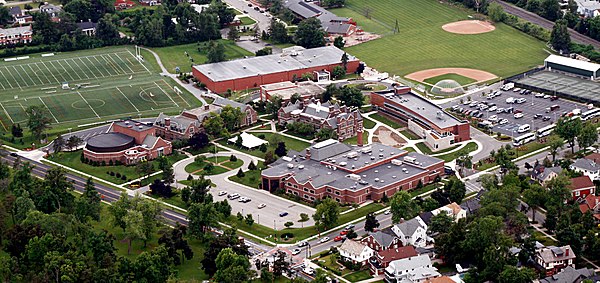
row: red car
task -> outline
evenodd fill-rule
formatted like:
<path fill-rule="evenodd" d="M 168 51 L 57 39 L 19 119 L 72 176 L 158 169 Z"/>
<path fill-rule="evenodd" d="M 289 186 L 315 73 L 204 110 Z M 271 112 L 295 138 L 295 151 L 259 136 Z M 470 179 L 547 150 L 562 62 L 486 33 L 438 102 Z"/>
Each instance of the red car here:
<path fill-rule="evenodd" d="M 340 232 L 340 235 L 346 235 L 348 232 L 348 230 L 344 230 Z"/>
<path fill-rule="evenodd" d="M 344 238 L 341 236 L 336 236 L 334 239 L 335 242 L 342 241 Z"/>

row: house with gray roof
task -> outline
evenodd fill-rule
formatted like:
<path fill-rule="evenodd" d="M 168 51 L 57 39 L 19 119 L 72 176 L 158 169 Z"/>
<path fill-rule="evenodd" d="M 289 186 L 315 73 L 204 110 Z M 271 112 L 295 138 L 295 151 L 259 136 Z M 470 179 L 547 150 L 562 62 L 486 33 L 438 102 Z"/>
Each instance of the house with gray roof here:
<path fill-rule="evenodd" d="M 530 174 L 531 179 L 541 184 L 541 185 L 545 185 L 546 183 L 547 182 L 551 180 L 560 174 L 563 170 L 561 167 L 546 167 L 542 164 L 538 163 L 536 163 Z"/>
<path fill-rule="evenodd" d="M 336 134 L 338 140 L 342 141 L 346 139 L 354 137 L 363 132 L 363 120 L 362 116 L 357 108 L 353 108 L 329 102 L 321 103 L 319 100 L 298 100 L 294 103 L 288 102 L 288 104 L 278 110 L 278 124 L 284 126 L 291 123 L 305 123 L 313 126 L 316 132 L 322 129 L 332 129 Z M 359 140 L 362 142 L 362 136 Z"/>
<path fill-rule="evenodd" d="M 357 28 L 356 23 L 352 18 L 344 17 L 340 17 L 322 7 L 319 6 L 313 2 L 307 2 L 303 0 L 287 0 L 283 2 L 284 6 L 300 19 L 317 18 L 321 23 L 323 29 L 331 36 L 349 36 L 356 32 Z"/>
<path fill-rule="evenodd" d="M 590 278 L 590 277 L 594 276 L 594 270 L 586 268 L 576 269 L 574 267 L 568 266 L 560 272 L 551 276 L 541 279 L 539 283 L 579 283 L 586 279 Z"/>
<path fill-rule="evenodd" d="M 390 262 L 389 266 L 385 270 L 385 282 L 425 282 L 426 280 L 436 278 L 441 276 L 436 267 L 434 267 L 428 255 L 419 255 L 411 257 L 397 260 Z"/>
<path fill-rule="evenodd" d="M 427 231 L 428 227 L 426 223 L 418 216 L 414 218 L 400 223 L 392 226 L 392 230 L 400 240 L 403 246 L 410 245 L 416 247 L 426 247 L 428 240 Z"/>
<path fill-rule="evenodd" d="M 561 247 L 551 246 L 546 247 L 536 250 L 536 254 L 535 259 L 536 266 L 541 272 L 547 276 L 551 276 L 560 272 L 564 269 L 569 266 L 574 267 L 574 261 L 576 256 L 569 245 Z"/>
<path fill-rule="evenodd" d="M 14 19 L 11 20 L 15 23 L 22 24 L 28 23 L 33 21 L 33 17 L 30 15 L 22 11 L 22 9 L 18 6 L 12 6 L 14 7 L 10 7 L 9 12 L 10 16 Z"/>
<path fill-rule="evenodd" d="M 387 231 L 383 230 L 384 231 L 378 231 L 370 233 L 360 241 L 368 247 L 377 252 L 379 252 L 391 249 L 395 249 L 401 247 L 401 243 L 396 235 L 392 231 L 388 230 Z"/>
<path fill-rule="evenodd" d="M 48 14 L 53 22 L 57 22 L 60 21 L 59 15 L 63 11 L 62 7 L 53 4 L 47 3 L 49 4 L 44 4 L 39 7 L 39 12 Z"/>
<path fill-rule="evenodd" d="M 570 169 L 579 172 L 593 180 L 600 180 L 600 163 L 599 165 L 600 159 L 598 158 L 598 154 L 592 154 L 583 158 L 577 159 L 569 166 Z"/>
<path fill-rule="evenodd" d="M 400 190 L 410 191 L 417 188 L 420 184 L 425 185 L 433 182 L 444 174 L 443 160 L 418 153 L 411 152 L 378 143 L 373 143 L 367 146 L 351 146 L 335 140 L 328 140 L 314 144 L 299 153 L 290 153 L 261 172 L 261 188 L 270 191 L 281 190 L 289 194 L 295 195 L 307 201 L 314 201 L 328 196 L 341 203 L 363 203 L 370 200 L 380 200 L 385 193 L 388 197 Z"/>

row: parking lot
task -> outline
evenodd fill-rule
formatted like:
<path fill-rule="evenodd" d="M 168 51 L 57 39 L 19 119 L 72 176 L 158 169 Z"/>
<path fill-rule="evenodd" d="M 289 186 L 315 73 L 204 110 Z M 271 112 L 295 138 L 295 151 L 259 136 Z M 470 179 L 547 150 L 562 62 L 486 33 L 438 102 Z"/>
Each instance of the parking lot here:
<path fill-rule="evenodd" d="M 443 105 L 444 108 L 450 108 L 454 111 L 465 113 L 471 117 L 475 111 L 475 116 L 479 118 L 485 123 L 491 123 L 491 128 L 493 132 L 499 132 L 505 135 L 516 137 L 524 134 L 544 127 L 556 122 L 562 115 L 570 112 L 575 109 L 579 109 L 583 112 L 588 110 L 587 106 L 579 103 L 560 98 L 553 101 L 552 95 L 541 94 L 516 88 L 510 90 L 498 90 L 493 92 L 497 94 L 494 98 L 488 98 L 488 93 L 483 96 L 471 97 L 471 101 L 477 101 L 477 103 L 466 104 L 466 99 L 462 104 L 458 101 Z M 522 126 L 528 124 L 530 129 L 519 132 L 518 129 Z M 506 100 L 510 98 L 517 100 L 521 103 L 516 102 L 510 103 Z M 501 111 L 501 109 L 513 109 L 510 111 Z"/>

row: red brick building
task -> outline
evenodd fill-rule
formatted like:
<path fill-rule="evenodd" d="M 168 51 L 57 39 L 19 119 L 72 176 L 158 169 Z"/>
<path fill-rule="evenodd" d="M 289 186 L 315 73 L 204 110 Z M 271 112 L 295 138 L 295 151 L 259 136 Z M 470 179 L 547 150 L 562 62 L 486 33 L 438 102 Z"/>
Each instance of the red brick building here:
<path fill-rule="evenodd" d="M 84 158 L 89 160 L 107 164 L 112 163 L 129 165 L 154 159 L 164 155 L 168 155 L 172 153 L 172 146 L 170 142 L 156 136 L 156 128 L 133 120 L 124 120 L 112 123 L 107 133 L 101 134 L 88 139 L 87 143 L 83 151 Z"/>
<path fill-rule="evenodd" d="M 369 200 L 380 200 L 385 193 L 388 197 L 400 190 L 408 191 L 416 188 L 420 184 L 425 185 L 433 182 L 438 177 L 444 174 L 444 160 L 376 143 L 363 147 L 352 146 L 333 140 L 327 140 L 322 142 L 315 144 L 301 152 L 289 151 L 287 156 L 283 157 L 261 172 L 262 180 L 261 185 L 263 189 L 271 191 L 282 190 L 287 193 L 295 195 L 309 201 L 330 197 L 341 203 L 362 203 Z"/>
<path fill-rule="evenodd" d="M 594 195 L 595 191 L 595 185 L 592 181 L 589 176 L 582 176 L 580 177 L 572 178 L 569 187 L 572 193 L 572 197 L 574 201 L 583 200 L 589 195 Z"/>
<path fill-rule="evenodd" d="M 193 66 L 192 73 L 195 78 L 206 85 L 208 89 L 216 93 L 223 93 L 229 90 L 236 91 L 257 88 L 262 85 L 287 81 L 294 81 L 307 73 L 313 74 L 323 70 L 331 72 L 335 66 L 342 66 L 341 58 L 345 52 L 333 46 L 327 46 L 309 49 L 305 49 L 301 47 L 292 47 L 284 49 L 284 53 L 240 59 L 216 63 Z M 354 73 L 359 65 L 359 60 L 348 54 L 347 73 Z"/>
<path fill-rule="evenodd" d="M 312 125 L 318 131 L 323 128 L 332 130 L 336 133 L 338 140 L 342 141 L 354 137 L 363 132 L 363 118 L 358 109 L 328 102 L 321 104 L 318 100 L 315 102 L 311 100 L 301 101 L 299 100 L 294 103 L 289 102 L 285 107 L 281 107 L 278 112 L 278 124 L 284 126 L 289 123 L 293 123 L 298 122 Z M 363 141 L 361 136 L 360 142 Z"/>
<path fill-rule="evenodd" d="M 449 114 L 441 108 L 428 100 L 416 94 L 411 93 L 410 87 L 397 87 L 392 90 L 371 93 L 371 103 L 379 113 L 398 121 L 407 125 L 411 131 L 425 139 L 427 144 L 435 151 L 450 147 L 453 143 L 470 140 L 470 126 L 468 121 L 460 120 Z"/>

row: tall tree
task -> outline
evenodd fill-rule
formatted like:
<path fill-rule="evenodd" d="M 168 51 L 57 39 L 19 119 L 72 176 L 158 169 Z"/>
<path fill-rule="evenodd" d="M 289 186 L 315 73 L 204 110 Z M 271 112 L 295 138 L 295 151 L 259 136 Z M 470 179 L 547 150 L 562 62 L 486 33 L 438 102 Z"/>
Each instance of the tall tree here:
<path fill-rule="evenodd" d="M 146 241 L 147 239 L 145 234 L 143 231 L 143 216 L 140 211 L 132 210 L 128 210 L 123 218 L 123 222 L 125 223 L 125 227 L 124 231 L 128 241 L 128 247 L 127 254 L 129 255 L 131 252 L 132 240 L 141 240 Z"/>
<path fill-rule="evenodd" d="M 287 150 L 285 142 L 282 141 L 277 144 L 277 148 L 275 150 L 275 154 L 281 157 L 287 155 Z"/>
<path fill-rule="evenodd" d="M 327 228 L 333 228 L 337 222 L 339 215 L 339 204 L 331 198 L 325 198 L 317 205 L 315 213 L 313 217 L 316 225 L 320 231 L 324 231 Z"/>
<path fill-rule="evenodd" d="M 523 196 L 525 201 L 530 207 L 532 211 L 532 222 L 534 223 L 536 222 L 535 217 L 536 209 L 542 206 L 546 203 L 546 198 L 548 193 L 545 189 L 538 185 L 533 185 L 528 189 L 523 192 Z"/>
<path fill-rule="evenodd" d="M 226 105 L 226 106 L 222 108 L 220 115 L 224 123 L 224 124 L 220 126 L 225 126 L 225 127 L 229 132 L 233 132 L 235 129 L 239 128 L 241 120 L 243 116 L 243 114 L 240 109 L 240 108 L 229 106 L 231 105 Z"/>
<path fill-rule="evenodd" d="M 416 202 L 415 203 L 410 194 L 403 190 L 397 192 L 391 197 L 390 202 L 390 210 L 392 214 L 392 218 L 393 222 L 397 223 L 404 219 L 410 219 L 417 215 L 420 209 Z"/>
<path fill-rule="evenodd" d="M 158 243 L 164 245 L 170 257 L 172 258 L 175 265 L 181 265 L 185 259 L 190 260 L 193 258 L 194 254 L 187 240 L 184 238 L 187 232 L 186 226 L 183 226 L 176 222 L 176 227 L 167 231 L 159 238 Z M 181 254 L 178 254 L 180 250 Z"/>
<path fill-rule="evenodd" d="M 556 154 L 557 156 L 559 150 L 563 148 L 565 142 L 564 141 L 562 138 L 555 136 L 551 136 L 548 142 L 548 145 L 550 149 L 550 152 L 553 158 L 552 160 L 555 161 L 556 159 Z"/>
<path fill-rule="evenodd" d="M 117 27 L 110 19 L 110 15 L 106 15 L 98 21 L 96 31 L 96 37 L 101 40 L 104 44 L 109 45 L 115 44 L 120 37 L 119 32 Z"/>
<path fill-rule="evenodd" d="M 0 25 L 3 26 L 7 25 L 12 19 L 12 17 L 9 12 L 9 8 L 3 5 L 1 6 L 0 7 Z"/>
<path fill-rule="evenodd" d="M 218 138 L 225 135 L 225 136 L 228 135 L 228 132 L 224 126 L 223 128 L 224 122 L 220 115 L 215 114 L 217 113 L 211 112 L 208 117 L 204 120 L 203 125 L 204 130 L 205 128 L 205 132 L 213 138 Z"/>
<path fill-rule="evenodd" d="M 235 14 L 234 9 L 231 8 L 225 3 L 220 0 L 216 0 L 218 1 L 213 1 L 210 5 L 205 11 L 206 13 L 210 13 L 215 14 L 218 18 L 221 27 L 224 27 L 231 23 L 234 19 L 235 18 Z"/>
<path fill-rule="evenodd" d="M 58 135 L 58 136 L 53 142 L 53 147 L 52 147 L 54 152 L 57 153 L 61 151 L 65 145 L 65 141 L 62 135 Z"/>
<path fill-rule="evenodd" d="M 268 31 L 268 33 L 269 39 L 276 43 L 281 43 L 281 44 L 290 42 L 290 37 L 288 34 L 285 24 L 279 21 L 272 17 Z"/>
<path fill-rule="evenodd" d="M 577 138 L 577 141 L 580 148 L 584 150 L 584 154 L 585 152 L 587 147 L 589 147 L 593 145 L 597 142 L 598 138 L 598 133 L 597 129 L 595 125 L 591 123 L 586 123 L 583 127 L 581 131 L 581 132 Z"/>
<path fill-rule="evenodd" d="M 441 233 L 439 234 L 447 233 L 450 229 L 453 223 L 454 219 L 449 215 L 445 213 L 439 213 L 431 218 L 431 223 L 429 227 L 429 228 L 432 233 Z"/>
<path fill-rule="evenodd" d="M 208 48 L 207 57 L 207 62 L 210 63 L 215 63 L 225 61 L 225 49 L 222 43 L 213 41 L 212 40 L 209 44 Z"/>
<path fill-rule="evenodd" d="M 318 47 L 325 46 L 326 42 L 324 36 L 325 38 L 326 33 L 323 29 L 320 21 L 316 18 L 310 18 L 303 20 L 298 24 L 298 28 L 295 34 L 295 40 L 296 44 L 306 48 L 313 48 Z"/>
<path fill-rule="evenodd" d="M 561 18 L 562 16 L 560 5 L 558 1 L 550 0 L 542 0 L 541 6 L 543 13 L 544 18 L 545 18 L 551 21 L 556 21 L 556 20 Z"/>
<path fill-rule="evenodd" d="M 334 46 L 340 49 L 343 49 L 345 45 L 345 42 L 343 37 L 341 36 L 339 36 L 334 39 Z"/>
<path fill-rule="evenodd" d="M 70 149 L 68 150 L 73 150 L 73 148 L 75 148 L 84 141 L 79 137 L 75 135 L 71 135 L 67 140 L 66 143 L 66 147 Z"/>
<path fill-rule="evenodd" d="M 359 108 L 363 106 L 364 102 L 364 96 L 360 90 L 356 88 L 348 87 L 343 87 L 338 91 L 340 92 L 337 92 L 335 97 L 339 100 L 345 105 Z"/>
<path fill-rule="evenodd" d="M 370 213 L 366 215 L 364 229 L 368 232 L 374 232 L 374 230 L 380 226 L 380 224 L 376 217 L 373 213 Z"/>
<path fill-rule="evenodd" d="M 215 262 L 216 264 L 217 271 L 215 274 L 215 282 L 248 282 L 251 274 L 250 269 L 250 263 L 248 259 L 245 255 L 239 255 L 234 252 L 231 248 L 225 248 L 219 252 Z"/>
<path fill-rule="evenodd" d="M 570 35 L 568 31 L 567 23 L 565 19 L 561 19 L 556 21 L 551 33 L 550 42 L 554 50 L 564 53 L 569 53 L 569 46 L 571 42 Z M 552 1 L 554 0 L 544 0 L 547 1 Z M 554 1 L 555 2 L 558 6 L 558 2 Z"/>
<path fill-rule="evenodd" d="M 574 149 L 576 137 L 578 137 L 583 129 L 583 125 L 581 119 L 572 119 L 569 117 L 561 117 L 557 122 L 555 131 L 559 137 L 563 138 L 569 145 L 569 146 L 574 154 Z"/>
<path fill-rule="evenodd" d="M 204 257 L 201 261 L 202 267 L 206 274 L 213 276 L 217 271 L 216 260 L 220 252 L 224 249 L 228 248 L 232 249 L 235 254 L 240 255 L 246 256 L 249 254 L 247 246 L 241 242 L 234 229 L 225 229 L 223 233 L 210 241 L 207 246 L 208 246 L 204 253 Z"/>
<path fill-rule="evenodd" d="M 117 201 L 112 203 L 112 205 L 108 207 L 109 212 L 111 217 L 110 221 L 114 227 L 120 227 L 125 232 L 126 224 L 124 218 L 131 205 L 131 201 L 127 194 L 123 192 L 120 197 Z"/>
<path fill-rule="evenodd" d="M 218 225 L 218 215 L 213 203 L 192 203 L 188 211 L 189 215 L 189 222 L 188 227 L 190 235 L 197 238 L 202 238 L 210 227 Z"/>
<path fill-rule="evenodd" d="M 39 105 L 32 105 L 26 109 L 26 114 L 27 112 L 28 118 L 27 125 L 35 139 L 40 139 L 44 132 L 50 128 L 49 124 L 50 124 L 51 120 L 49 116 L 49 112 L 43 107 Z"/>
<path fill-rule="evenodd" d="M 96 191 L 95 185 L 91 177 L 88 178 L 86 183 L 85 188 L 83 195 L 78 198 L 75 205 L 75 215 L 79 220 L 83 222 L 87 221 L 88 217 L 92 219 L 97 221 L 100 219 L 101 205 L 101 198 L 100 194 Z"/>

